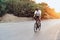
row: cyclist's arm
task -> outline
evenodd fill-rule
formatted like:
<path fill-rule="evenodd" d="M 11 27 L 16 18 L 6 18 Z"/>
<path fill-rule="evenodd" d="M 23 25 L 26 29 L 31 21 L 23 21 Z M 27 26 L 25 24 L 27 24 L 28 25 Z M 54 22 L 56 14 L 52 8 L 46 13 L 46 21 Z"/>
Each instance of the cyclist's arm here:
<path fill-rule="evenodd" d="M 40 16 L 41 18 L 41 10 L 39 10 Z"/>
<path fill-rule="evenodd" d="M 34 18 L 36 14 L 36 10 L 34 13 Z"/>
<path fill-rule="evenodd" d="M 41 10 L 39 10 L 39 14 L 40 13 L 39 19 L 41 19 Z"/>

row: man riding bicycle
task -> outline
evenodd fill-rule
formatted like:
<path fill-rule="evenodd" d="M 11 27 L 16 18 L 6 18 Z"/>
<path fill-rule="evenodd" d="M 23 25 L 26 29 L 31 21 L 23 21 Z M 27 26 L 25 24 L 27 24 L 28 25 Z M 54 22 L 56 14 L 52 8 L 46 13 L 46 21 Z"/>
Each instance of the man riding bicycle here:
<path fill-rule="evenodd" d="M 36 8 L 35 12 L 34 13 L 34 18 L 36 21 L 34 26 L 34 30 L 35 32 L 38 28 L 40 31 L 41 25 L 41 10 L 38 9 L 40 8 Z"/>
<path fill-rule="evenodd" d="M 37 22 L 37 20 L 41 21 L 41 10 L 38 9 L 40 8 L 36 8 L 35 12 L 34 13 L 34 18 Z"/>

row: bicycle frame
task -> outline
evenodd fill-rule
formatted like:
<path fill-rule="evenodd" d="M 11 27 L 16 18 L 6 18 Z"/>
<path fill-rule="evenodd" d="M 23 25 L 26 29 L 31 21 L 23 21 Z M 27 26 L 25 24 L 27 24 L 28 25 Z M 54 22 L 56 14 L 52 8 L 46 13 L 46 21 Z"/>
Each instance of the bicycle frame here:
<path fill-rule="evenodd" d="M 34 30 L 35 32 L 38 28 L 40 31 L 41 21 L 38 19 L 37 18 L 34 26 Z"/>

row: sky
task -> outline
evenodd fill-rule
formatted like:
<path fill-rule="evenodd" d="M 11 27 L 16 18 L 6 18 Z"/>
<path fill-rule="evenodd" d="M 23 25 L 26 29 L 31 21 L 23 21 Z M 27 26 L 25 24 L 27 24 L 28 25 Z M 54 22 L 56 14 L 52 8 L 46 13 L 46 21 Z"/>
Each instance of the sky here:
<path fill-rule="evenodd" d="M 60 0 L 35 0 L 36 3 L 40 3 L 43 2 L 47 3 L 50 7 L 55 9 L 56 12 L 60 12 L 60 7 L 59 3 L 60 5 Z"/>

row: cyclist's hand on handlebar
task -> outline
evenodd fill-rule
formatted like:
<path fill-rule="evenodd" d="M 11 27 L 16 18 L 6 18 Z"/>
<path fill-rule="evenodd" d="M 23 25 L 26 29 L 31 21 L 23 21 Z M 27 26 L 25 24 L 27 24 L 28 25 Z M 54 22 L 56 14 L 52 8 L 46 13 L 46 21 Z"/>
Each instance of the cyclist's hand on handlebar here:
<path fill-rule="evenodd" d="M 35 16 L 34 14 L 33 19 Z"/>

